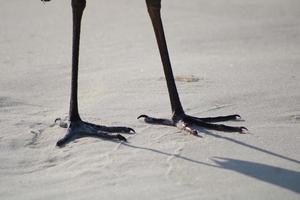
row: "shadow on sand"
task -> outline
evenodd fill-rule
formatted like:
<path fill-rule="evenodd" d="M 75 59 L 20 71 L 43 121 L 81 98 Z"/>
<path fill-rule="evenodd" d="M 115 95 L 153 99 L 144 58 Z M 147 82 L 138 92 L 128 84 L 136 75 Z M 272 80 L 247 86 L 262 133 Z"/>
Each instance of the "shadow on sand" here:
<path fill-rule="evenodd" d="M 131 148 L 143 150 L 148 151 L 166 156 L 172 156 L 175 158 L 190 162 L 195 164 L 233 171 L 256 179 L 265 182 L 284 188 L 297 193 L 300 193 L 300 172 L 282 168 L 260 163 L 229 158 L 219 157 L 214 157 L 211 159 L 215 164 L 200 161 L 177 154 L 162 151 L 157 149 L 146 147 L 134 145 L 127 143 L 122 142 L 123 145 Z M 198 131 L 208 135 L 226 140 L 234 143 L 260 152 L 265 153 L 270 155 L 293 163 L 300 164 L 300 161 L 297 160 L 256 146 L 228 137 L 215 134 L 207 130 L 202 129 Z"/>
<path fill-rule="evenodd" d="M 253 162 L 234 159 L 218 157 L 211 159 L 217 164 L 216 168 L 217 167 L 237 172 L 257 179 L 261 181 L 265 182 L 284 188 L 300 194 L 300 172 L 295 171 L 269 165 Z"/>
<path fill-rule="evenodd" d="M 236 144 L 241 145 L 245 147 L 247 147 L 251 149 L 265 153 L 279 158 L 292 162 L 297 163 L 295 164 L 300 164 L 300 161 L 283 155 L 273 152 L 269 150 L 268 150 L 243 142 L 229 137 L 218 135 L 206 130 L 201 130 L 203 129 L 199 130 L 199 131 L 211 136 L 218 138 L 219 138 L 232 142 Z"/>
<path fill-rule="evenodd" d="M 216 164 L 211 164 L 193 159 L 177 154 L 170 153 L 159 150 L 152 148 L 144 147 L 140 146 L 132 145 L 128 143 L 123 143 L 123 145 L 129 147 L 142 150 L 149 151 L 167 156 L 172 156 L 176 158 L 196 164 L 222 169 L 238 172 L 239 173 L 256 179 L 265 182 L 287 189 L 300 194 L 300 172 L 295 171 L 273 166 L 254 162 L 240 160 L 234 159 L 229 158 L 215 157 L 211 159 Z"/>

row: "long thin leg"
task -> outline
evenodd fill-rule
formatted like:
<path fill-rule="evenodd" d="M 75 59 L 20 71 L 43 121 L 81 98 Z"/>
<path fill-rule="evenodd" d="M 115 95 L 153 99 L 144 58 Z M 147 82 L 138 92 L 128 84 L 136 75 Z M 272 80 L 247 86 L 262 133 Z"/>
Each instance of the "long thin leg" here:
<path fill-rule="evenodd" d="M 161 0 L 146 0 L 148 11 L 149 14 L 152 22 L 158 45 L 160 53 L 167 85 L 171 104 L 171 108 L 173 113 L 173 117 L 184 114 L 184 113 L 180 100 L 176 86 L 174 78 L 170 60 L 166 41 L 163 27 L 160 13 L 161 5 Z"/>
<path fill-rule="evenodd" d="M 175 82 L 167 47 L 165 36 L 160 13 L 161 7 L 161 0 L 146 0 L 149 15 L 150 15 L 156 38 L 159 49 L 164 71 L 168 89 L 173 115 L 171 120 L 166 119 L 156 118 L 150 117 L 146 115 L 141 115 L 137 118 L 144 118 L 144 121 L 148 123 L 172 126 L 176 126 L 185 130 L 195 135 L 196 131 L 189 126 L 195 125 L 211 129 L 222 131 L 235 132 L 240 132 L 241 134 L 244 130 L 248 130 L 244 127 L 236 127 L 228 126 L 221 124 L 211 124 L 216 122 L 232 120 L 236 120 L 240 119 L 240 115 L 232 115 L 215 117 L 211 117 L 199 118 L 191 116 L 185 114 L 181 104 Z"/>
<path fill-rule="evenodd" d="M 102 126 L 82 121 L 79 114 L 78 109 L 78 74 L 79 52 L 80 39 L 81 23 L 82 16 L 86 5 L 86 0 L 72 0 L 73 24 L 73 35 L 72 58 L 72 69 L 71 92 L 69 115 L 70 124 L 67 130 L 66 135 L 57 142 L 57 146 L 62 147 L 67 143 L 77 138 L 88 136 L 91 137 L 95 137 L 104 139 L 115 140 L 126 141 L 126 138 L 119 134 L 111 134 L 114 133 L 132 133 L 136 132 L 131 128 L 125 127 L 112 127 Z"/>
<path fill-rule="evenodd" d="M 81 23 L 82 15 L 86 5 L 86 0 L 72 0 L 72 4 L 73 22 L 73 36 L 72 57 L 72 70 L 71 89 L 70 106 L 69 113 L 69 117 L 71 122 L 74 121 L 80 121 L 81 119 L 79 115 L 78 108 L 78 69 L 79 55 L 80 35 Z"/>

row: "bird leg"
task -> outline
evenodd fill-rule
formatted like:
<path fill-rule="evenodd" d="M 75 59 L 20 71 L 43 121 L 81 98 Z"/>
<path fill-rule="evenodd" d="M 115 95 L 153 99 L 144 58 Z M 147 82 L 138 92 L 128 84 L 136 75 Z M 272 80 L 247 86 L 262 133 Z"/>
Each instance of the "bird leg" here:
<path fill-rule="evenodd" d="M 65 136 L 57 142 L 57 146 L 61 147 L 67 143 L 77 138 L 88 136 L 101 138 L 105 139 L 112 140 L 126 141 L 126 138 L 119 134 L 115 135 L 111 133 L 134 133 L 134 130 L 132 128 L 124 127 L 109 127 L 97 125 L 82 121 L 79 114 L 78 109 L 78 99 L 77 95 L 78 91 L 78 69 L 79 53 L 80 35 L 81 23 L 82 15 L 86 5 L 86 0 L 72 0 L 73 25 L 73 36 L 72 59 L 72 70 L 71 91 L 70 106 L 69 113 L 69 117 L 70 123 Z"/>
<path fill-rule="evenodd" d="M 234 115 L 214 117 L 203 118 L 199 118 L 187 115 L 185 113 L 182 107 L 176 86 L 167 47 L 164 31 L 162 23 L 160 11 L 161 7 L 161 0 L 146 0 L 149 15 L 151 19 L 155 34 L 159 50 L 163 67 L 167 85 L 171 106 L 172 111 L 173 115 L 171 119 L 163 119 L 150 117 L 146 115 L 141 115 L 137 118 L 143 118 L 146 123 L 172 126 L 176 126 L 192 134 L 196 135 L 197 133 L 196 129 L 193 128 L 194 125 L 210 129 L 221 131 L 232 132 L 236 132 L 243 133 L 243 131 L 248 130 L 244 127 L 238 127 L 228 126 L 221 124 L 214 124 L 214 122 L 227 121 L 232 120 L 236 120 L 240 119 L 240 115 Z"/>

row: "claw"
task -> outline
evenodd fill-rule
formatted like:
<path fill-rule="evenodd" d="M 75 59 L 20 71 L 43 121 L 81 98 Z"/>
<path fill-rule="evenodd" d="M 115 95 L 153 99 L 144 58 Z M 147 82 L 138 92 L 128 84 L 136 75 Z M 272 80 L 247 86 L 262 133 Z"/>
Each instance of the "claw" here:
<path fill-rule="evenodd" d="M 236 114 L 234 115 L 236 119 L 237 120 L 241 120 L 242 119 L 240 115 Z"/>
<path fill-rule="evenodd" d="M 166 119 L 160 118 L 156 118 L 150 117 L 146 115 L 142 114 L 144 115 L 140 115 L 137 119 L 144 118 L 144 121 L 147 123 L 153 124 L 164 125 L 171 126 L 175 126 L 175 124 L 173 120 Z"/>
<path fill-rule="evenodd" d="M 144 118 L 149 118 L 149 116 L 145 115 L 139 115 L 141 116 L 137 117 L 137 119 Z"/>
<path fill-rule="evenodd" d="M 66 142 L 67 143 L 76 137 L 75 133 L 69 130 L 68 130 L 67 134 L 62 138 L 60 139 L 59 140 L 56 144 L 56 146 L 61 147 L 65 146 Z"/>
<path fill-rule="evenodd" d="M 249 130 L 245 127 L 240 127 L 240 132 L 238 133 L 243 134 L 247 134 L 245 133 Z"/>
<path fill-rule="evenodd" d="M 150 123 L 156 123 L 154 122 L 159 121 L 154 118 L 150 117 L 146 115 L 141 115 L 136 119 L 144 118 L 144 121 Z"/>
<path fill-rule="evenodd" d="M 123 136 L 119 134 L 118 133 L 117 138 L 121 141 L 127 142 L 127 139 Z"/>
<path fill-rule="evenodd" d="M 55 124 L 57 121 L 61 121 L 61 118 L 56 118 L 54 121 Z"/>
<path fill-rule="evenodd" d="M 56 146 L 61 148 L 61 147 L 65 146 L 65 145 L 67 142 L 67 140 L 64 140 L 64 138 L 60 139 L 56 144 Z"/>
<path fill-rule="evenodd" d="M 128 128 L 130 134 L 131 133 L 136 133 L 134 129 L 130 128 Z"/>

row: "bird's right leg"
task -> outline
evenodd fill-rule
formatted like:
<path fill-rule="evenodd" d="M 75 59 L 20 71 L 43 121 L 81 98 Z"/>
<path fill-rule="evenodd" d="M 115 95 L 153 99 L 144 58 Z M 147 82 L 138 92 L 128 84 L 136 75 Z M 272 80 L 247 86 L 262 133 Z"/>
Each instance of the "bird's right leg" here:
<path fill-rule="evenodd" d="M 172 126 L 176 126 L 179 128 L 189 132 L 193 134 L 197 134 L 197 131 L 191 126 L 197 126 L 201 127 L 220 131 L 235 132 L 243 133 L 243 131 L 248 130 L 244 127 L 237 127 L 229 126 L 221 124 L 214 124 L 214 122 L 227 121 L 232 120 L 236 120 L 240 119 L 240 115 L 233 115 L 214 117 L 207 117 L 201 118 L 195 117 L 185 114 L 185 113 L 181 104 L 176 85 L 170 60 L 163 26 L 160 12 L 161 8 L 161 0 L 146 0 L 146 3 L 148 11 L 154 30 L 159 50 L 167 85 L 171 106 L 172 111 L 172 115 L 171 119 L 165 119 L 150 117 L 146 115 L 141 115 L 137 118 L 143 118 L 145 122 L 153 124 L 165 125 Z"/>
<path fill-rule="evenodd" d="M 79 114 L 78 109 L 78 71 L 79 51 L 80 37 L 81 21 L 82 17 L 86 4 L 86 0 L 72 0 L 73 25 L 73 36 L 72 59 L 72 70 L 71 89 L 71 93 L 69 115 L 69 119 L 70 123 L 65 136 L 57 142 L 57 146 L 62 146 L 74 139 L 87 136 L 101 138 L 111 140 L 117 140 L 126 141 L 126 138 L 119 134 L 110 134 L 113 133 L 132 133 L 135 131 L 131 128 L 125 127 L 112 127 L 102 126 L 82 121 Z"/>

